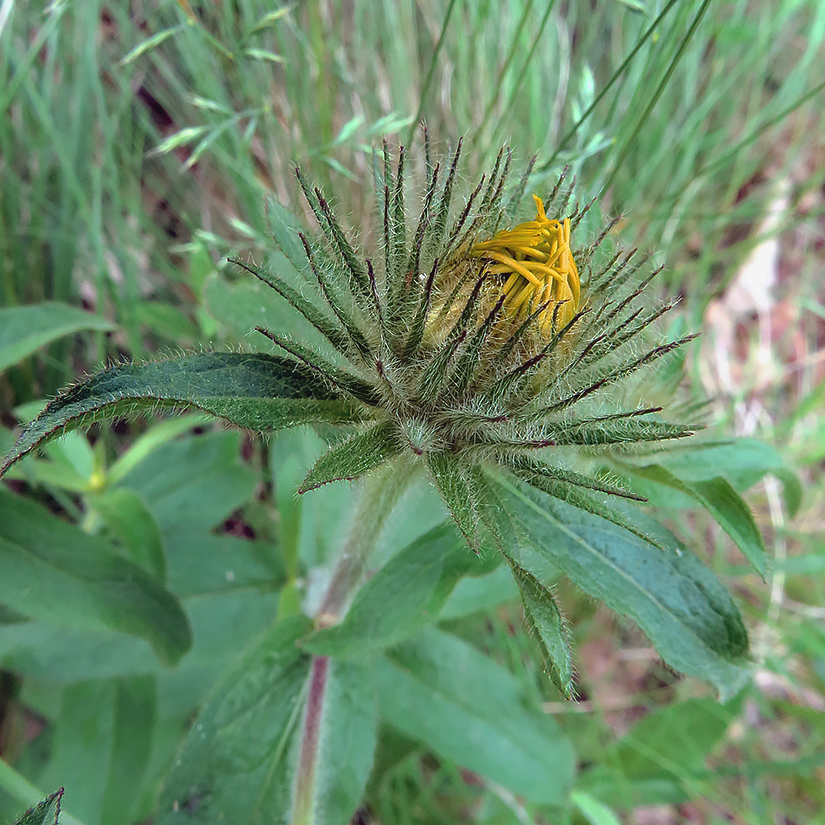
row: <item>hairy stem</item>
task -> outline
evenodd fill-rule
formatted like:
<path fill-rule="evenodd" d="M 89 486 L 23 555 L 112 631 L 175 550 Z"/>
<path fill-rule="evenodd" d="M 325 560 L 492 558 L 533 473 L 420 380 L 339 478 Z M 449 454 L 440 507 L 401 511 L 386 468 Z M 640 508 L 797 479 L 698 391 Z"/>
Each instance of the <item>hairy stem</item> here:
<path fill-rule="evenodd" d="M 323 627 L 334 625 L 340 620 L 366 568 L 368 558 L 389 515 L 414 476 L 415 464 L 405 459 L 393 462 L 365 478 L 361 497 L 347 541 L 340 556 L 316 616 L 316 625 Z"/>
<path fill-rule="evenodd" d="M 328 656 L 314 656 L 312 662 L 306 708 L 302 731 L 296 778 L 292 819 L 292 825 L 309 825 L 313 822 L 314 794 L 317 757 L 324 706 L 324 701 L 330 661 Z"/>
<path fill-rule="evenodd" d="M 316 616 L 316 626 L 323 627 L 334 625 L 340 621 L 363 576 L 368 560 L 386 520 L 414 477 L 415 462 L 401 459 L 390 464 L 365 478 L 361 496 L 349 534 Z M 324 710 L 324 701 L 331 664 L 329 657 L 316 655 L 312 660 L 293 797 L 292 825 L 313 825 L 316 771 Z"/>

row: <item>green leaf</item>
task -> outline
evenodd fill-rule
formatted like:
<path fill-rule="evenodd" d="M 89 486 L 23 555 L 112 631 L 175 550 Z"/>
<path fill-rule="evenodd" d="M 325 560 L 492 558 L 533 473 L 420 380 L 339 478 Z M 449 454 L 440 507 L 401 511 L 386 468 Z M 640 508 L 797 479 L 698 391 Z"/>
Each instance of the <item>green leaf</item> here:
<path fill-rule="evenodd" d="M 481 576 L 464 578 L 459 581 L 440 612 L 441 621 L 460 618 L 480 612 L 489 611 L 501 604 L 514 601 L 518 598 L 519 592 L 509 568 L 505 565 L 501 565 L 492 572 Z"/>
<path fill-rule="evenodd" d="M 749 678 L 743 665 L 748 647 L 747 634 L 740 615 L 727 592 L 709 570 L 660 525 L 649 525 L 640 511 L 633 520 L 665 546 L 657 547 L 601 518 L 568 505 L 518 481 L 489 473 L 487 517 L 506 555 L 542 581 L 548 566 L 559 569 L 590 595 L 602 601 L 615 612 L 632 618 L 650 638 L 660 655 L 673 668 L 711 681 L 724 699 L 735 694 Z"/>
<path fill-rule="evenodd" d="M 114 329 L 115 325 L 103 318 L 68 305 L 54 302 L 46 302 L 34 305 L 4 308 L 0 309 L 0 372 L 18 362 L 41 347 L 64 336 L 88 329 L 102 331 Z"/>
<path fill-rule="evenodd" d="M 309 428 L 302 428 L 282 432 L 272 441 L 270 449 L 270 466 L 279 495 L 288 495 L 300 499 L 301 524 L 297 542 L 298 559 L 294 561 L 300 567 L 309 568 L 324 564 L 340 550 L 341 526 L 351 515 L 356 499 L 357 492 L 351 485 L 331 484 L 315 490 L 312 495 L 299 497 L 296 492 L 307 471 L 329 447 L 328 442 Z"/>
<path fill-rule="evenodd" d="M 107 490 L 98 496 L 90 497 L 90 506 L 100 515 L 117 538 L 122 542 L 126 557 L 161 582 L 166 580 L 166 561 L 160 529 L 140 496 L 132 490 L 125 489 Z"/>
<path fill-rule="evenodd" d="M 113 631 L 97 629 L 77 629 L 36 621 L 26 621 L 0 627 L 0 655 L 4 666 L 53 684 L 69 683 L 89 679 L 109 679 L 115 677 L 155 674 L 168 692 L 164 702 L 166 713 L 170 705 L 185 716 L 191 712 L 238 654 L 238 639 L 253 639 L 271 625 L 278 601 L 276 594 L 247 587 L 240 592 L 229 590 L 195 595 L 184 600 L 190 617 L 195 641 L 191 651 L 173 671 L 158 662 L 147 642 L 135 637 Z"/>
<path fill-rule="evenodd" d="M 516 564 L 511 562 L 513 574 L 520 591 L 526 618 L 536 634 L 546 657 L 550 676 L 553 682 L 566 699 L 572 699 L 575 693 L 573 685 L 573 667 L 567 632 L 563 617 L 550 590 L 546 587 L 534 576 Z"/>
<path fill-rule="evenodd" d="M 113 733 L 106 786 L 103 797 L 100 821 L 106 825 L 130 825 L 134 820 L 134 812 L 141 792 L 153 745 L 153 728 L 157 720 L 156 680 L 154 676 L 140 676 L 115 682 Z"/>
<path fill-rule="evenodd" d="M 581 445 L 590 446 L 657 441 L 684 438 L 693 435 L 696 428 L 678 424 L 640 419 L 630 420 L 591 420 L 553 423 L 542 426 L 539 437 L 555 441 L 559 445 Z"/>
<path fill-rule="evenodd" d="M 460 467 L 454 456 L 448 453 L 432 453 L 428 455 L 427 463 L 437 487 L 453 518 L 469 547 L 476 549 L 480 545 L 477 530 L 476 500 L 478 496 L 473 492 L 468 481 L 463 475 Z"/>
<path fill-rule="evenodd" d="M 297 492 L 304 493 L 333 481 L 355 479 L 376 468 L 397 455 L 401 452 L 393 423 L 386 420 L 334 447 L 321 456 L 307 475 Z"/>
<path fill-rule="evenodd" d="M 136 439 L 114 462 L 109 468 L 106 474 L 107 483 L 111 486 L 116 484 L 126 475 L 155 452 L 166 446 L 168 442 L 196 427 L 202 426 L 209 422 L 209 416 L 197 413 L 195 414 L 184 414 L 178 417 L 167 419 L 156 424 Z"/>
<path fill-rule="evenodd" d="M 172 134 L 151 150 L 151 156 L 167 154 L 180 147 L 193 143 L 203 135 L 209 131 L 209 125 L 197 125 L 199 126 L 186 127 Z"/>
<path fill-rule="evenodd" d="M 41 802 L 34 808 L 26 812 L 14 825 L 57 825 L 59 820 L 60 803 L 65 789 L 61 788 L 59 790 Z"/>
<path fill-rule="evenodd" d="M 329 354 L 327 342 L 298 314 L 293 311 L 278 293 L 261 281 L 247 275 L 235 281 L 230 281 L 222 274 L 213 272 L 204 281 L 203 302 L 210 315 L 226 327 L 231 334 L 239 340 L 248 340 L 251 345 L 264 345 L 263 340 L 254 329 L 255 325 L 264 324 L 296 339 L 311 343 Z M 274 272 L 285 277 L 292 266 L 279 253 L 275 253 L 281 259 L 274 264 Z"/>
<path fill-rule="evenodd" d="M 38 780 L 47 787 L 62 782 L 68 789 L 72 811 L 87 825 L 128 825 L 134 821 L 130 815 L 141 789 L 141 781 L 149 761 L 156 710 L 154 677 L 138 677 L 121 680 L 86 680 L 67 686 L 60 697 L 60 707 L 52 726 L 48 760 Z"/>
<path fill-rule="evenodd" d="M 698 442 L 670 447 L 666 452 L 654 455 L 654 460 L 685 481 L 699 481 L 713 478 L 721 474 L 739 490 L 747 489 L 768 473 L 785 466 L 785 462 L 774 448 L 755 439 L 739 438 L 733 440 Z M 649 459 L 637 463 L 651 463 Z"/>
<path fill-rule="evenodd" d="M 657 465 L 633 468 L 633 474 L 678 490 L 692 497 L 708 511 L 731 538 L 764 580 L 766 569 L 766 551 L 761 534 L 747 505 L 728 481 L 721 476 L 709 479 L 690 482 L 682 481 L 664 467 Z"/>
<path fill-rule="evenodd" d="M 418 632 L 424 624 L 436 621 L 441 607 L 460 576 L 474 567 L 482 569 L 483 563 L 469 550 L 449 523 L 432 530 L 396 555 L 361 588 L 341 624 L 317 631 L 301 642 L 304 647 L 316 654 L 342 656 L 364 653 L 389 647 Z"/>
<path fill-rule="evenodd" d="M 164 534 L 176 532 L 176 541 L 181 536 L 200 536 L 209 528 L 222 522 L 233 512 L 252 498 L 259 480 L 256 472 L 240 456 L 241 433 L 235 431 L 221 430 L 167 444 L 164 450 L 152 453 L 124 477 L 122 482 L 141 496 Z M 167 561 L 174 567 L 174 543 L 167 540 L 166 545 L 170 550 Z M 184 582 L 176 582 L 173 589 L 179 591 Z M 191 569 L 187 577 L 198 577 Z M 202 558 L 196 563 L 202 565 L 207 563 Z"/>
<path fill-rule="evenodd" d="M 388 723 L 416 741 L 424 743 L 438 754 L 484 776 L 533 802 L 561 806 L 566 805 L 574 775 L 574 755 L 571 745 L 552 718 L 538 709 L 530 708 L 515 677 L 463 641 L 431 628 L 418 637 L 391 651 L 377 666 L 377 685 L 381 715 Z"/>
<path fill-rule="evenodd" d="M 337 349 L 346 351 L 347 343 L 346 333 L 312 302 L 306 299 L 300 290 L 290 286 L 280 272 L 274 275 L 253 264 L 248 264 L 235 258 L 230 261 L 254 276 L 271 291 L 273 291 L 303 317 L 310 326 L 319 333 Z M 259 311 L 247 328 L 251 328 L 261 323 L 260 310 L 266 308 L 261 306 L 260 297 L 255 303 L 254 309 Z M 359 336 L 359 343 L 363 343 L 363 353 L 369 352 L 368 346 L 358 331 L 354 328 L 352 332 Z M 280 256 L 285 266 L 291 268 L 286 258 Z"/>
<path fill-rule="evenodd" d="M 261 431 L 274 430 L 314 421 L 348 422 L 355 416 L 352 405 L 337 400 L 324 384 L 291 361 L 263 354 L 225 353 L 191 354 L 167 361 L 141 364 L 124 364 L 108 368 L 61 394 L 47 405 L 43 412 L 29 425 L 0 467 L 0 475 L 17 460 L 43 442 L 61 433 L 99 420 L 154 407 L 197 408 L 226 419 L 239 426 Z"/>
<path fill-rule="evenodd" d="M 0 561 L 3 571 L 0 581 L 0 601 L 25 616 L 78 628 L 109 628 L 126 632 L 147 639 L 161 660 L 175 664 L 191 646 L 192 638 L 187 618 L 175 597 L 136 565 L 116 555 L 112 547 L 100 538 L 92 536 L 57 518 L 32 501 L 1 491 L 0 496 Z"/>
<path fill-rule="evenodd" d="M 632 494 L 628 494 L 622 489 L 606 483 L 599 479 L 526 459 L 516 459 L 511 469 L 515 475 L 540 490 L 572 506 L 605 519 L 628 531 L 635 533 L 644 540 L 648 539 L 622 512 L 612 507 L 604 497 L 597 497 L 594 493 L 616 496 L 631 495 L 635 498 L 640 498 Z"/>
<path fill-rule="evenodd" d="M 301 698 L 306 686 L 311 658 L 295 646 L 295 641 L 308 630 L 309 622 L 302 617 L 292 617 L 276 624 L 243 658 L 221 682 L 191 727 L 162 792 L 154 821 L 155 825 L 175 825 L 221 821 L 249 825 L 268 825 L 289 810 L 292 785 L 292 766 L 294 739 L 300 725 L 303 705 Z"/>
<path fill-rule="evenodd" d="M 270 26 L 291 12 L 293 7 L 289 5 L 287 5 L 273 11 L 268 12 L 258 20 L 250 30 L 250 34 L 256 33 Z"/>
<path fill-rule="evenodd" d="M 633 464 L 645 465 L 655 463 L 664 467 L 684 482 L 705 481 L 722 475 L 739 492 L 747 490 L 768 474 L 773 475 L 782 482 L 786 504 L 792 516 L 797 512 L 802 500 L 802 487 L 798 478 L 788 467 L 784 459 L 774 447 L 754 439 L 738 438 L 724 441 L 707 441 L 669 447 L 667 451 L 645 454 L 632 461 Z M 644 493 L 656 504 L 655 490 L 651 496 L 645 488 Z M 632 460 L 627 456 L 622 456 L 623 463 Z"/>
<path fill-rule="evenodd" d="M 198 326 L 181 310 L 171 304 L 158 301 L 146 301 L 139 302 L 134 310 L 135 318 L 138 322 L 145 325 L 155 334 L 180 344 L 181 341 L 192 342 L 199 341 L 200 333 Z"/>
<path fill-rule="evenodd" d="M 615 758 L 606 759 L 605 764 L 619 764 L 626 777 L 646 777 L 669 774 L 679 777 L 691 773 L 699 773 L 704 769 L 706 757 L 722 738 L 728 727 L 741 711 L 741 696 L 724 706 L 710 698 L 695 698 L 663 707 L 643 717 L 631 730 L 612 746 Z"/>
<path fill-rule="evenodd" d="M 270 231 L 276 243 L 297 272 L 302 272 L 309 269 L 309 263 L 305 249 L 299 234 L 304 231 L 294 215 L 285 207 L 272 198 L 267 198 L 267 218 Z"/>

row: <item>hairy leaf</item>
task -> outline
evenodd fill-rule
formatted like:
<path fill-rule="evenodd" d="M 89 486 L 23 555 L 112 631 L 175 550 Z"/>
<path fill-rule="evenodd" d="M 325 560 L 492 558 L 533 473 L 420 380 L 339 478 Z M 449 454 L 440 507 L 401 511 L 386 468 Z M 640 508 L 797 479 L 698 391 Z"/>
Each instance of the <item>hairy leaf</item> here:
<path fill-rule="evenodd" d="M 357 376 L 325 359 L 321 354 L 286 336 L 273 332 L 262 326 L 254 328 L 263 334 L 282 350 L 290 354 L 300 365 L 321 377 L 331 385 L 369 404 L 375 404 L 377 398 L 371 385 Z"/>
<path fill-rule="evenodd" d="M 24 455 L 49 438 L 100 419 L 108 419 L 144 408 L 161 407 L 202 409 L 240 426 L 262 431 L 280 429 L 313 421 L 348 422 L 356 416 L 352 405 L 339 400 L 324 383 L 291 361 L 263 354 L 213 353 L 188 355 L 165 361 L 141 364 L 126 364 L 110 367 L 64 392 L 48 404 L 41 414 L 26 428 L 12 451 L 0 466 L 0 475 Z"/>
<path fill-rule="evenodd" d="M 570 699 L 574 697 L 572 659 L 563 617 L 549 588 L 544 585 L 534 576 L 515 563 L 511 562 L 513 574 L 520 591 L 526 618 L 536 635 L 546 656 L 549 674 L 553 682 L 565 698 Z"/>
<path fill-rule="evenodd" d="M 395 435 L 393 425 L 389 422 L 382 422 L 363 433 L 356 435 L 322 455 L 307 475 L 297 492 L 304 493 L 332 481 L 341 480 L 352 480 L 379 466 L 400 453 L 401 448 Z"/>
<path fill-rule="evenodd" d="M 14 825 L 58 825 L 59 821 L 60 807 L 61 799 L 65 790 L 61 788 L 36 806 L 25 813 Z"/>
<path fill-rule="evenodd" d="M 315 659 L 316 666 L 322 663 L 326 673 L 322 699 L 323 704 L 314 771 L 313 793 L 306 807 L 312 810 L 311 825 L 339 825 L 350 822 L 362 798 L 372 767 L 377 738 L 378 712 L 370 663 L 362 661 L 330 659 Z M 299 823 L 299 801 L 296 794 L 293 803 L 292 822 Z"/>
<path fill-rule="evenodd" d="M 221 821 L 254 825 L 282 821 L 290 806 L 294 737 L 299 728 L 303 704 L 300 700 L 309 676 L 310 657 L 295 646 L 295 640 L 308 628 L 308 620 L 296 617 L 280 622 L 242 658 L 240 662 L 221 682 L 193 724 L 163 789 L 154 819 L 155 825 L 174 825 Z"/>
<path fill-rule="evenodd" d="M 618 526 L 635 534 L 644 541 L 648 541 L 649 537 L 621 512 L 592 493 L 600 493 L 639 500 L 641 498 L 597 479 L 560 468 L 555 468 L 520 458 L 511 469 L 517 477 L 540 490 L 572 506 L 610 521 Z"/>
<path fill-rule="evenodd" d="M 469 480 L 462 475 L 460 467 L 449 454 L 431 453 L 428 457 L 428 465 L 440 493 L 467 544 L 473 549 L 477 549 L 479 545 L 477 529 L 476 502 L 477 494 L 471 489 Z"/>
<path fill-rule="evenodd" d="M 568 423 L 562 422 L 542 426 L 537 438 L 553 440 L 557 445 L 576 445 L 591 446 L 677 439 L 688 437 L 694 434 L 696 428 L 683 425 L 664 422 L 632 419 L 628 420 L 598 420 Z"/>
<path fill-rule="evenodd" d="M 735 694 L 748 678 L 743 666 L 748 647 L 747 635 L 739 613 L 723 586 L 693 554 L 681 548 L 671 535 L 664 550 L 603 519 L 568 505 L 522 483 L 490 472 L 486 516 L 501 542 L 504 553 L 541 580 L 545 565 L 560 569 L 587 593 L 602 601 L 617 613 L 631 617 L 648 635 L 665 661 L 676 669 L 712 681 L 724 698 Z M 661 526 L 654 536 L 659 539 L 667 534 Z"/>
<path fill-rule="evenodd" d="M 305 272 L 308 268 L 308 261 L 303 244 L 300 237 L 302 229 L 292 212 L 272 198 L 268 198 L 266 206 L 267 218 L 269 228 L 275 241 L 297 272 Z"/>

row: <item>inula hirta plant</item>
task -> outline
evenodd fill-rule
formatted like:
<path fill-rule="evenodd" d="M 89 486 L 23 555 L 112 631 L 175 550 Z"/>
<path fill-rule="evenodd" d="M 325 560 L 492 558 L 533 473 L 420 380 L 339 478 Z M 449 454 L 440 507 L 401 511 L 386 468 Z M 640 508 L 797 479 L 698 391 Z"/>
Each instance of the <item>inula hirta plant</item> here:
<path fill-rule="evenodd" d="M 608 252 L 611 225 L 597 233 L 584 227 L 591 206 L 571 206 L 572 184 L 563 178 L 547 197 L 534 196 L 530 214 L 522 212 L 531 168 L 511 183 L 511 153 L 505 150 L 472 190 L 461 196 L 461 145 L 440 164 L 426 156 L 419 188 L 408 185 L 409 159 L 402 148 L 394 160 L 386 147 L 375 159 L 378 253 L 366 258 L 325 195 L 298 172 L 297 178 L 318 230 L 303 229 L 277 204 L 269 209 L 273 237 L 294 268 L 293 274 L 234 261 L 276 291 L 307 323 L 306 341 L 265 326 L 256 327 L 273 343 L 273 353 L 198 353 L 155 363 L 112 366 L 57 397 L 24 433 L 4 467 L 64 429 L 147 407 L 199 408 L 255 431 L 268 432 L 299 425 L 331 425 L 341 432 L 304 478 L 301 493 L 338 480 L 362 480 L 362 503 L 326 593 L 313 611 L 316 635 L 337 631 L 369 564 L 369 552 L 381 525 L 411 479 L 425 475 L 436 489 L 471 553 L 506 560 L 520 589 L 527 618 L 541 641 L 550 673 L 564 694 L 572 694 L 572 668 L 565 624 L 549 587 L 559 572 L 642 627 L 669 666 L 710 680 L 727 696 L 743 682 L 747 637 L 736 607 L 708 569 L 638 505 L 645 500 L 632 490 L 634 477 L 669 485 L 700 500 L 729 529 L 722 498 L 738 497 L 721 477 L 713 489 L 682 481 L 660 464 L 663 444 L 691 437 L 696 423 L 664 418 L 662 400 L 676 353 L 694 336 L 665 337 L 656 322 L 672 305 L 657 305 L 643 293 L 657 272 L 633 251 Z M 759 567 L 748 514 L 739 520 L 747 529 L 731 533 Z"/>

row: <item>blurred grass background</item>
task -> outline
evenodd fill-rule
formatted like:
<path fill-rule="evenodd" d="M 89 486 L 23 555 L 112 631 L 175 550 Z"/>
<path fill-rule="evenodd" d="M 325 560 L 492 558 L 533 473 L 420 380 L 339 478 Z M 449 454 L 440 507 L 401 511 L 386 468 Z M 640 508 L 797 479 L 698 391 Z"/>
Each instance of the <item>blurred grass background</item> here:
<path fill-rule="evenodd" d="M 691 530 L 706 537 L 707 556 L 734 587 L 753 631 L 756 684 L 686 798 L 628 809 L 614 799 L 633 825 L 824 822 L 825 746 L 825 437 L 825 92 L 825 5 L 814 0 L 594 0 L 590 1 L 378 0 L 371 2 L 159 1 L 0 2 L 0 306 L 55 300 L 82 306 L 118 323 L 117 334 L 60 343 L 8 372 L 0 388 L 0 409 L 9 427 L 16 405 L 46 396 L 107 357 L 145 357 L 158 351 L 243 341 L 246 318 L 232 316 L 230 283 L 219 272 L 227 252 L 261 254 L 270 249 L 263 204 L 269 194 L 299 210 L 292 170 L 299 163 L 332 197 L 370 248 L 371 149 L 381 141 L 420 141 L 419 122 L 426 121 L 433 144 L 443 150 L 464 135 L 467 179 L 489 165 L 504 141 L 522 161 L 538 155 L 530 189 L 544 192 L 566 165 L 577 177 L 582 201 L 596 196 L 603 218 L 621 214 L 620 239 L 667 260 L 661 294 L 679 294 L 688 324 L 705 332 L 689 360 L 692 391 L 711 398 L 713 416 L 726 430 L 767 439 L 802 476 L 806 497 L 793 521 L 771 479 L 749 497 L 776 559 L 767 585 L 747 574 L 720 535 L 694 513 Z M 549 707 L 573 733 L 583 761 L 610 771 L 617 737 L 650 708 L 666 709 L 679 692 L 662 679 L 641 638 L 573 593 L 563 593 L 578 644 L 582 703 Z M 369 798 L 378 823 L 534 822 L 504 790 L 473 787 L 473 778 L 415 754 L 394 754 Z M 465 630 L 543 695 L 547 681 L 515 607 L 506 607 Z M 581 822 L 606 823 L 582 799 Z"/>

